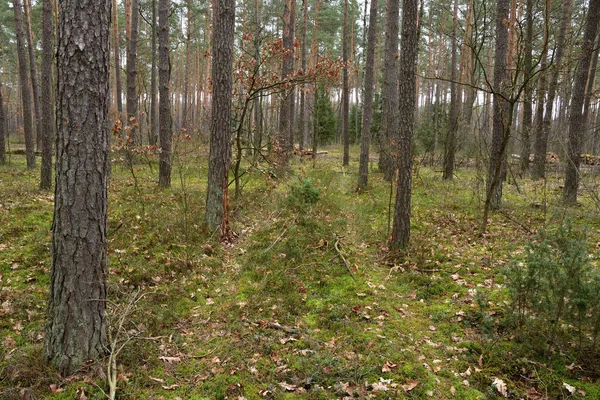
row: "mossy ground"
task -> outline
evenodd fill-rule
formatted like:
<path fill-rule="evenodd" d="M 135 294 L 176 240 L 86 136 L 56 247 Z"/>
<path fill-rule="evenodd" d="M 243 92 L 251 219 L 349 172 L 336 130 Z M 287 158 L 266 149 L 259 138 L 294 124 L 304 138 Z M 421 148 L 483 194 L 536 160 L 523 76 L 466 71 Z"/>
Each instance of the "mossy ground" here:
<path fill-rule="evenodd" d="M 345 397 L 467 399 L 501 397 L 492 383 L 496 377 L 505 381 L 510 398 L 600 397 L 598 356 L 558 348 L 541 355 L 516 339 L 503 318 L 508 298 L 503 271 L 510 257 L 523 251 L 525 242 L 541 227 L 559 223 L 568 215 L 577 226 L 586 227 L 591 242 L 600 243 L 600 212 L 592 194 L 598 181 L 587 175 L 581 207 L 565 208 L 560 204 L 561 173 L 551 173 L 547 182 L 534 183 L 526 179 L 505 186 L 504 211 L 492 215 L 488 233 L 479 235 L 484 183 L 478 171 L 462 169 L 451 183 L 442 181 L 439 170 L 417 165 L 414 175 L 411 249 L 393 260 L 386 249 L 390 187 L 377 172 L 371 173 L 369 191 L 356 193 L 358 148 L 353 148 L 354 161 L 345 169 L 335 148 L 318 160 L 315 168 L 310 160 L 292 162 L 290 176 L 283 178 L 255 170 L 244 175 L 242 197 L 231 201 L 231 222 L 237 239 L 222 243 L 203 224 L 206 177 L 206 153 L 188 144 L 190 156 L 173 167 L 173 189 L 159 190 L 156 183 L 156 162 L 140 162 L 131 170 L 114 159 L 109 194 L 109 269 L 111 310 L 113 321 L 133 292 L 145 295 L 128 318 L 127 331 L 139 333 L 118 355 L 119 371 L 118 399 L 339 398 Z M 51 253 L 52 194 L 37 189 L 37 171 L 26 171 L 22 159 L 14 155 L 9 166 L 0 167 L 0 384 L 0 398 L 36 398 L 71 399 L 83 391 L 89 399 L 105 399 L 104 363 L 67 379 L 61 379 L 41 359 Z M 317 203 L 298 206 L 287 200 L 291 186 L 308 177 L 321 194 Z M 582 390 L 571 395 L 564 382 Z"/>

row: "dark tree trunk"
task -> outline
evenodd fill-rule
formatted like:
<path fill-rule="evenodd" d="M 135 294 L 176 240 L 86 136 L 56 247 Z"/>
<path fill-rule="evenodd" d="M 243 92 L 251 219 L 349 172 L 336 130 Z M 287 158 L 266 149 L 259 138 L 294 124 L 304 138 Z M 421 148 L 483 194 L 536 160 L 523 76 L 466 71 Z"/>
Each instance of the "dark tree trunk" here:
<path fill-rule="evenodd" d="M 53 252 L 51 282 L 44 352 L 45 357 L 55 365 L 63 376 L 75 373 L 86 360 L 97 360 L 104 356 L 107 348 L 106 295 L 107 193 L 109 121 L 109 33 L 111 14 L 111 0 L 62 0 L 59 5 L 59 18 L 57 65 L 57 141 L 56 182 L 53 233 Z"/>
<path fill-rule="evenodd" d="M 41 122 L 41 111 L 39 93 L 39 88 L 36 68 L 33 39 L 30 15 L 31 9 L 30 4 L 30 0 L 24 0 L 24 10 L 25 30 L 27 39 L 29 60 L 32 95 L 34 102 L 35 123 L 36 135 L 36 146 L 39 150 L 41 147 L 42 135 L 43 137 Z"/>
<path fill-rule="evenodd" d="M 137 76 L 137 50 L 138 32 L 139 0 L 131 0 L 131 18 L 130 37 L 128 45 L 127 58 L 127 115 L 128 119 L 127 124 L 129 128 L 129 135 L 130 139 L 134 145 L 137 141 L 138 111 L 138 103 L 136 82 Z"/>
<path fill-rule="evenodd" d="M 563 4 L 563 11 L 561 24 L 557 38 L 556 49 L 556 55 L 553 61 L 554 67 L 551 78 L 549 82 L 545 110 L 539 133 L 535 138 L 534 149 L 534 158 L 532 172 L 532 179 L 537 180 L 545 177 L 545 165 L 548 140 L 552 124 L 554 103 L 558 86 L 558 80 L 562 64 L 562 60 L 566 43 L 566 33 L 570 22 L 571 8 L 572 0 L 566 0 Z"/>
<path fill-rule="evenodd" d="M 169 18 L 170 0 L 159 0 L 158 19 L 158 47 L 159 89 L 159 117 L 160 131 L 159 133 L 161 150 L 159 164 L 159 186 L 165 188 L 170 187 L 171 183 L 171 146 L 172 130 L 171 99 L 169 90 L 170 74 L 171 70 L 170 66 L 169 47 Z"/>
<path fill-rule="evenodd" d="M 121 114 L 123 110 L 122 103 L 122 87 L 121 72 L 120 49 L 119 29 L 118 22 L 118 14 L 117 1 L 113 0 L 113 41 L 114 59 L 115 69 L 116 91 L 116 102 L 117 110 L 119 114 L 119 118 L 121 118 Z"/>
<path fill-rule="evenodd" d="M 152 25 L 151 29 L 152 35 L 152 50 L 151 73 L 151 95 L 150 125 L 149 144 L 154 147 L 157 143 L 159 127 L 158 125 L 157 94 L 157 68 L 156 63 L 157 55 L 156 57 L 157 49 L 157 19 L 156 0 L 152 0 Z M 168 83 L 167 88 L 168 90 Z M 169 113 L 170 115 L 170 108 Z"/>
<path fill-rule="evenodd" d="M 453 180 L 456 146 L 456 137 L 458 129 L 459 113 L 458 100 L 457 70 L 456 66 L 457 58 L 457 43 L 456 30 L 457 26 L 458 0 L 454 0 L 453 22 L 451 58 L 451 79 L 451 96 L 449 122 L 448 132 L 445 143 L 445 150 L 443 179 L 448 180 Z"/>
<path fill-rule="evenodd" d="M 510 0 L 497 0 L 496 28 L 495 53 L 494 65 L 493 110 L 493 125 L 492 140 L 488 172 L 486 200 L 486 209 L 499 209 L 501 205 L 502 191 L 502 183 L 501 174 L 502 166 L 503 165 L 507 139 L 506 130 L 510 128 L 511 119 L 508 114 L 510 104 L 506 101 L 508 76 L 507 65 L 508 41 L 508 29 L 505 22 L 508 18 Z"/>
<path fill-rule="evenodd" d="M 287 165 L 289 157 L 293 148 L 293 119 L 294 97 L 294 91 L 290 89 L 285 92 L 281 102 L 279 121 L 279 134 L 278 143 L 282 164 Z M 293 73 L 294 63 L 294 32 L 295 18 L 296 0 L 285 0 L 283 18 L 284 25 L 283 30 L 283 47 L 291 53 L 284 57 L 282 65 L 282 79 L 286 79 L 289 75 Z"/>
<path fill-rule="evenodd" d="M 363 190 L 367 188 L 368 182 L 369 153 L 370 147 L 370 134 L 373 110 L 374 72 L 375 49 L 376 47 L 378 0 L 371 0 L 368 32 L 367 55 L 365 66 L 364 95 L 363 104 L 362 126 L 361 149 L 359 164 L 358 189 Z"/>
<path fill-rule="evenodd" d="M 349 166 L 349 88 L 348 63 L 348 43 L 350 39 L 348 33 L 348 0 L 345 0 L 344 5 L 344 22 L 343 26 L 342 51 L 342 57 L 344 65 L 343 72 L 342 104 L 342 118 L 343 140 L 343 166 Z"/>
<path fill-rule="evenodd" d="M 582 45 L 582 50 L 575 74 L 575 79 L 573 85 L 569 122 L 568 159 L 566 165 L 565 183 L 563 193 L 563 199 L 566 204 L 576 204 L 579 184 L 579 171 L 580 161 L 582 132 L 585 126 L 585 122 L 583 118 L 583 107 L 586 83 L 588 78 L 592 55 L 594 50 L 594 43 L 600 18 L 600 0 L 590 0 Z"/>
<path fill-rule="evenodd" d="M 399 121 L 398 127 L 399 131 L 399 138 L 397 146 L 398 170 L 398 175 L 394 215 L 390 247 L 394 249 L 403 249 L 408 246 L 410 235 L 412 168 L 413 136 L 416 105 L 416 86 L 419 36 L 418 25 L 418 0 L 403 0 L 402 37 L 402 43 L 400 55 L 400 78 L 399 89 L 402 94 L 399 100 L 399 107 L 398 111 Z"/>
<path fill-rule="evenodd" d="M 305 90 L 306 84 L 302 83 L 300 87 L 300 104 L 299 123 L 298 123 L 300 131 L 299 138 L 299 147 L 301 153 L 308 138 L 308 120 L 306 117 L 306 97 Z M 306 42 L 306 38 L 308 23 L 308 0 L 303 0 L 303 20 L 301 41 L 302 45 L 301 54 L 301 67 L 303 72 L 306 73 L 307 49 Z"/>
<path fill-rule="evenodd" d="M 52 185 L 52 153 L 53 121 L 52 82 L 52 47 L 53 31 L 52 0 L 43 0 L 42 57 L 41 82 L 42 106 L 42 155 L 40 189 L 51 189 Z"/>
<path fill-rule="evenodd" d="M 4 165 L 6 162 L 6 118 L 4 110 L 4 100 L 2 94 L 2 84 L 0 79 L 0 165 Z"/>
<path fill-rule="evenodd" d="M 211 133 L 206 208 L 206 221 L 208 226 L 212 231 L 221 228 L 221 235 L 228 234 L 228 202 L 227 198 L 228 178 L 228 173 L 231 156 L 231 147 L 230 140 L 231 136 L 232 92 L 233 82 L 232 73 L 234 42 L 235 0 L 214 0 L 213 58 L 212 77 L 213 84 Z"/>
<path fill-rule="evenodd" d="M 533 42 L 533 12 L 534 0 L 527 0 L 526 29 L 524 63 L 524 73 L 525 87 L 523 107 L 523 113 L 521 157 L 521 173 L 528 173 L 530 164 L 529 157 L 531 150 L 531 142 L 530 135 L 532 128 L 532 123 L 533 111 L 532 107 L 533 85 L 532 79 L 533 73 L 533 62 L 532 58 Z"/>
<path fill-rule="evenodd" d="M 16 25 L 15 34 L 17 42 L 17 54 L 18 58 L 22 105 L 23 111 L 23 119 L 25 142 L 25 147 L 27 166 L 28 170 L 36 167 L 36 162 L 34 148 L 35 144 L 34 141 L 31 106 L 31 94 L 29 86 L 29 79 L 27 71 L 27 67 L 26 54 L 24 40 L 22 12 L 22 5 L 20 0 L 13 0 L 13 7 Z"/>
<path fill-rule="evenodd" d="M 398 44 L 399 22 L 399 6 L 400 0 L 387 0 L 384 61 L 382 105 L 380 145 L 379 168 L 384 174 L 385 180 L 392 180 L 396 166 L 396 162 L 393 158 L 393 149 L 397 146 L 398 116 Z"/>

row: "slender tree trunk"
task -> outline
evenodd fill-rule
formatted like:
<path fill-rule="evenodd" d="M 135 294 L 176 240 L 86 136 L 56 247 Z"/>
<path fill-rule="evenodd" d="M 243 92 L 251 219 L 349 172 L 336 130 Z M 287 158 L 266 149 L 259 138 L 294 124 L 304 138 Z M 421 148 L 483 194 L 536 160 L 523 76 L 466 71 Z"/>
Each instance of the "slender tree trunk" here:
<path fill-rule="evenodd" d="M 528 173 L 530 165 L 529 157 L 531 150 L 531 142 L 530 135 L 532 128 L 532 124 L 533 110 L 532 106 L 533 86 L 532 78 L 533 74 L 533 62 L 532 58 L 533 44 L 533 12 L 534 0 L 527 0 L 526 31 L 524 54 L 524 73 L 525 87 L 523 107 L 523 113 L 521 157 L 521 173 Z"/>
<path fill-rule="evenodd" d="M 343 149 L 344 149 L 343 158 L 343 166 L 349 166 L 349 87 L 348 64 L 348 44 L 349 40 L 348 33 L 348 0 L 345 0 L 344 5 L 344 19 L 342 47 L 342 57 L 344 65 L 343 72 L 342 108 Z"/>
<path fill-rule="evenodd" d="M 594 43 L 600 18 L 600 0 L 590 0 L 582 45 L 582 50 L 575 74 L 575 79 L 573 85 L 569 122 L 568 159 L 566 165 L 565 183 L 563 193 L 563 199 L 566 204 L 576 204 L 580 177 L 579 172 L 580 161 L 582 132 L 585 126 L 585 122 L 583 118 L 583 107 L 586 83 L 588 78 L 592 55 L 594 51 Z"/>
<path fill-rule="evenodd" d="M 456 65 L 457 57 L 457 38 L 456 33 L 458 14 L 458 0 L 454 0 L 453 23 L 452 37 L 451 62 L 450 66 L 451 72 L 451 96 L 449 122 L 449 127 L 445 145 L 444 170 L 443 175 L 443 179 L 448 180 L 453 180 L 455 158 L 456 144 L 456 138 L 458 127 L 459 116 L 457 75 Z"/>
<path fill-rule="evenodd" d="M 228 235 L 228 201 L 227 197 L 228 179 L 228 173 L 231 156 L 231 143 L 232 90 L 233 84 L 232 73 L 234 42 L 235 0 L 214 0 L 213 57 L 213 79 L 212 114 L 211 132 L 206 209 L 206 222 L 211 231 L 220 228 L 222 235 Z"/>
<path fill-rule="evenodd" d="M 303 149 L 308 136 L 308 121 L 306 117 L 306 84 L 302 83 L 300 87 L 300 106 L 299 123 L 298 123 L 300 131 L 299 140 L 299 147 L 301 153 Z M 303 21 L 301 39 L 302 46 L 301 53 L 301 67 L 304 73 L 306 73 L 307 61 L 307 50 L 306 41 L 308 22 L 308 0 L 303 0 Z"/>
<path fill-rule="evenodd" d="M 394 216 L 392 228 L 392 235 L 390 245 L 391 249 L 403 249 L 408 246 L 410 235 L 411 204 L 413 136 L 416 105 L 416 85 L 419 35 L 418 30 L 418 0 L 403 0 L 402 37 L 402 45 L 400 55 L 400 82 L 399 89 L 401 94 L 398 111 L 399 119 L 399 139 L 397 147 L 398 155 L 398 178 L 397 183 Z"/>
<path fill-rule="evenodd" d="M 37 149 L 41 149 L 42 133 L 41 114 L 41 110 L 39 94 L 39 89 L 35 59 L 33 38 L 31 25 L 30 12 L 31 8 L 30 4 L 30 0 L 24 0 L 23 7 L 24 5 L 24 13 L 25 29 L 28 47 L 29 62 L 32 94 L 34 102 L 35 123 L 36 135 L 36 145 Z"/>
<path fill-rule="evenodd" d="M 17 53 L 18 59 L 21 90 L 21 95 L 23 114 L 23 121 L 25 141 L 25 147 L 27 166 L 28 170 L 36 167 L 36 162 L 34 150 L 35 145 L 34 141 L 31 106 L 31 93 L 29 87 L 29 79 L 27 71 L 27 67 L 26 54 L 24 40 L 22 12 L 22 5 L 20 0 L 13 0 L 13 7 L 16 25 L 15 34 L 17 41 Z"/>
<path fill-rule="evenodd" d="M 293 111 L 294 95 L 293 90 L 288 90 L 283 96 L 280 109 L 279 126 L 279 150 L 281 153 L 281 161 L 283 165 L 287 165 L 289 157 L 293 148 Z M 286 79 L 293 72 L 294 64 L 294 56 L 293 52 L 295 16 L 296 0 L 285 0 L 283 18 L 284 25 L 283 32 L 283 48 L 291 52 L 284 59 L 282 65 L 282 79 Z"/>
<path fill-rule="evenodd" d="M 116 102 L 117 110 L 119 114 L 119 118 L 121 118 L 121 114 L 123 110 L 122 103 L 122 87 L 121 72 L 120 49 L 119 29 L 118 22 L 118 15 L 117 0 L 113 0 L 113 43 L 114 57 L 115 69 L 116 91 Z"/>
<path fill-rule="evenodd" d="M 133 144 L 137 143 L 137 126 L 139 125 L 138 116 L 138 102 L 136 81 L 137 77 L 137 50 L 138 32 L 139 0 L 131 0 L 131 17 L 130 36 L 128 44 L 127 59 L 127 115 L 128 119 L 127 124 L 129 128 L 129 139 Z"/>
<path fill-rule="evenodd" d="M 51 189 L 52 185 L 52 149 L 53 127 L 52 70 L 52 51 L 53 27 L 52 4 L 51 0 L 43 0 L 42 60 L 41 79 L 42 109 L 42 156 L 40 186 L 41 189 Z"/>
<path fill-rule="evenodd" d="M 368 34 L 367 53 L 367 57 L 365 65 L 364 93 L 362 123 L 361 151 L 360 155 L 359 166 L 358 189 L 363 190 L 367 188 L 368 182 L 369 153 L 370 147 L 370 136 L 373 108 L 374 74 L 374 64 L 376 43 L 377 27 L 378 0 L 371 0 Z"/>
<path fill-rule="evenodd" d="M 600 54 L 600 37 L 597 37 L 593 55 L 592 56 L 592 64 L 589 71 L 589 75 L 587 81 L 584 103 L 583 119 L 585 126 L 584 130 L 587 140 L 587 133 L 592 131 L 591 122 L 589 116 L 590 115 L 591 99 L 593 94 L 595 83 L 596 71 L 598 62 L 598 58 Z"/>
<path fill-rule="evenodd" d="M 262 147 L 263 124 L 262 121 L 262 98 L 259 96 L 254 99 L 254 142 L 253 142 L 255 154 L 259 153 Z M 261 33 L 260 12 L 260 0 L 255 0 L 255 29 L 254 38 L 255 54 L 254 58 L 258 66 L 260 60 L 261 54 L 260 52 L 261 48 L 260 31 Z M 260 68 L 256 73 L 258 79 L 260 76 Z"/>
<path fill-rule="evenodd" d="M 170 65 L 169 46 L 169 28 L 170 0 L 159 0 L 158 9 L 158 55 L 159 89 L 159 130 L 160 146 L 161 150 L 159 164 L 159 186 L 163 188 L 171 187 L 171 148 L 172 126 L 171 101 L 169 86 L 171 69 Z"/>
<path fill-rule="evenodd" d="M 150 129 L 149 144 L 153 146 L 157 144 L 159 128 L 158 124 L 157 95 L 157 68 L 156 64 L 157 54 L 157 7 L 156 0 L 152 0 L 152 25 L 151 29 L 152 35 L 152 50 L 151 73 L 151 94 Z M 170 113 L 170 107 L 169 109 L 169 115 Z"/>
<path fill-rule="evenodd" d="M 100 360 L 107 351 L 106 291 L 107 231 L 107 201 L 109 122 L 109 55 L 111 0 L 62 0 L 60 4 L 57 61 L 57 139 L 56 184 L 53 231 L 53 253 L 50 292 L 44 351 L 45 358 L 55 365 L 63 376 L 75 373 L 86 360 Z"/>
<path fill-rule="evenodd" d="M 191 0 L 187 0 L 186 3 L 187 12 L 186 29 L 186 40 L 184 60 L 183 92 L 182 117 L 182 128 L 186 130 L 188 129 L 188 107 L 189 85 L 189 73 L 191 33 L 191 28 L 190 24 L 191 20 Z"/>
<path fill-rule="evenodd" d="M 545 178 L 545 164 L 548 141 L 553 119 L 553 109 L 559 81 L 558 80 L 561 70 L 566 41 L 566 34 L 571 18 L 571 8 L 572 0 L 565 0 L 563 4 L 563 10 L 562 19 L 557 39 L 556 48 L 556 55 L 553 61 L 554 67 L 551 78 L 548 85 L 547 97 L 544 116 L 541 124 L 541 128 L 535 138 L 534 149 L 534 158 L 532 172 L 532 179 L 536 180 Z M 546 23 L 550 23 L 547 19 Z"/>
<path fill-rule="evenodd" d="M 0 78 L 0 165 L 4 165 L 6 162 L 6 129 L 7 123 L 4 106 L 4 101 L 2 93 L 2 83 Z"/>

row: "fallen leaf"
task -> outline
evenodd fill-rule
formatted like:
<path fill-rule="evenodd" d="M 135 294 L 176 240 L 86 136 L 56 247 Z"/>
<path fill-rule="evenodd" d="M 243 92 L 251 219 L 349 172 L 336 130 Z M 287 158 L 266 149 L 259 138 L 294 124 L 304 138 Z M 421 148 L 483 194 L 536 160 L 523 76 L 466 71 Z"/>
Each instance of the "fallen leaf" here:
<path fill-rule="evenodd" d="M 171 385 L 165 386 L 166 385 L 161 386 L 163 389 L 168 390 L 172 390 L 177 388 L 181 385 L 176 384 Z"/>
<path fill-rule="evenodd" d="M 283 389 L 286 391 L 292 392 L 296 390 L 297 387 L 294 385 L 289 384 L 285 382 L 279 382 L 278 385 Z"/>
<path fill-rule="evenodd" d="M 176 357 L 160 356 L 159 359 L 167 363 L 177 363 L 181 362 L 181 358 L 180 357 Z"/>
<path fill-rule="evenodd" d="M 403 390 L 407 393 L 414 389 L 419 383 L 419 381 L 417 380 L 410 380 L 404 385 L 402 385 Z"/>
<path fill-rule="evenodd" d="M 150 379 L 156 382 L 160 383 L 164 383 L 164 380 L 160 378 L 157 378 L 149 376 L 149 380 Z"/>
<path fill-rule="evenodd" d="M 565 382 L 563 382 L 563 385 L 567 391 L 572 394 L 576 391 L 576 388 L 573 386 L 572 386 Z"/>
<path fill-rule="evenodd" d="M 59 388 L 56 384 L 50 384 L 49 386 L 51 393 L 55 394 L 58 393 L 64 392 L 64 390 L 63 388 Z"/>
<path fill-rule="evenodd" d="M 504 381 L 498 378 L 495 378 L 492 384 L 500 394 L 504 397 L 508 397 L 507 385 L 506 385 Z"/>
<path fill-rule="evenodd" d="M 385 373 L 389 372 L 397 368 L 398 366 L 388 361 L 386 362 L 385 362 L 382 368 L 382 372 Z"/>

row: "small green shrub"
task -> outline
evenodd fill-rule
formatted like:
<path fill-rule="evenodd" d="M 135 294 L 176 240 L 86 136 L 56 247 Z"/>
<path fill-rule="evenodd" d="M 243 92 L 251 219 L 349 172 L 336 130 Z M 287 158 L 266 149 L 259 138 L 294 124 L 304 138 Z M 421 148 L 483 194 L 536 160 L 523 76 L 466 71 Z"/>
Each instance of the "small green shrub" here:
<path fill-rule="evenodd" d="M 306 211 L 311 208 L 312 205 L 319 201 L 320 197 L 320 189 L 314 186 L 311 179 L 306 178 L 295 184 L 290 187 L 290 191 L 288 195 L 288 201 L 289 205 L 299 211 Z"/>
<path fill-rule="evenodd" d="M 594 266 L 588 252 L 589 246 L 584 232 L 576 230 L 569 223 L 551 231 L 542 231 L 535 240 L 528 244 L 523 259 L 512 259 L 507 270 L 508 287 L 511 297 L 511 310 L 520 328 L 525 332 L 533 333 L 528 337 L 546 338 L 549 345 L 559 344 L 558 338 L 570 341 L 574 338 L 578 339 L 579 348 L 582 349 L 584 339 L 591 339 L 591 344 L 595 348 L 600 328 L 600 275 Z"/>

